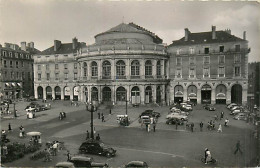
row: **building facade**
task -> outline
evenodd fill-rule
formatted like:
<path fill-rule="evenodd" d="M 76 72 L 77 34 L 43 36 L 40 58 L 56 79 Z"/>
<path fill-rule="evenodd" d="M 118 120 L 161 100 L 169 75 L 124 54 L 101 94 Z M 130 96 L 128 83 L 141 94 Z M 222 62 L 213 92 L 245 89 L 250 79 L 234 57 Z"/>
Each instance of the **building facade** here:
<path fill-rule="evenodd" d="M 248 55 L 249 51 L 245 31 L 243 39 L 237 37 L 231 34 L 231 30 L 217 31 L 214 25 L 211 32 L 192 33 L 187 29 L 185 29 L 185 36 L 179 40 L 175 41 L 169 46 L 164 46 L 161 39 L 153 33 L 133 23 L 127 24 L 123 23 L 95 36 L 95 43 L 87 46 L 83 43 L 78 43 L 75 37 L 72 43 L 64 44 L 56 40 L 53 46 L 39 54 L 34 56 L 35 97 L 40 98 L 70 100 L 78 100 L 84 102 L 93 102 L 99 104 L 124 104 L 127 102 L 130 104 L 151 104 L 156 103 L 161 105 L 184 101 L 193 101 L 199 104 L 201 103 L 224 104 L 234 102 L 241 104 L 245 104 L 247 100 L 248 74 Z"/>
<path fill-rule="evenodd" d="M 185 36 L 179 40 L 173 41 L 173 43 L 168 46 L 168 52 L 170 56 L 170 79 L 171 77 L 170 88 L 171 102 L 188 101 L 188 100 L 200 103 L 224 104 L 234 102 L 240 104 L 246 104 L 247 100 L 248 76 L 248 54 L 250 51 L 248 47 L 248 42 L 246 39 L 246 33 L 243 34 L 243 39 L 237 37 L 231 34 L 231 30 L 220 31 L 216 31 L 216 27 L 212 25 L 212 31 L 208 32 L 191 33 L 188 29 L 185 29 Z"/>
<path fill-rule="evenodd" d="M 119 25 L 95 36 L 95 44 L 78 48 L 74 53 L 68 54 L 67 58 L 64 58 L 64 55 L 58 56 L 52 52 L 48 53 L 44 51 L 35 57 L 35 63 L 34 67 L 35 75 L 35 92 L 36 98 L 50 98 L 51 96 L 56 99 L 59 97 L 62 99 L 73 99 L 85 102 L 93 102 L 98 104 L 102 103 L 107 104 L 124 104 L 126 101 L 133 104 L 146 104 L 153 103 L 164 104 L 166 99 L 165 89 L 168 83 L 167 75 L 168 71 L 168 57 L 164 47 L 160 38 L 151 32 L 133 23 L 125 24 L 123 23 Z M 67 71 L 72 72 L 66 77 L 61 77 L 59 80 L 53 79 L 58 71 L 50 67 L 59 66 L 65 66 L 64 62 L 67 62 L 67 66 L 71 66 Z M 49 65 L 50 71 L 46 72 L 42 70 L 42 66 L 50 63 L 53 62 L 53 65 Z M 59 58 L 61 62 L 55 62 L 55 58 Z M 48 72 L 50 77 L 48 79 Z M 43 82 L 47 80 L 49 82 Z"/>
<path fill-rule="evenodd" d="M 27 47 L 25 42 L 21 42 L 21 46 L 20 48 L 17 44 L 5 43 L 4 47 L 0 46 L 0 53 L 1 63 L 0 74 L 1 78 L 0 85 L 0 95 L 1 99 L 16 99 L 24 97 L 32 96 L 34 95 L 33 88 L 34 87 L 33 82 L 34 81 L 33 76 L 33 60 L 32 55 L 38 53 L 39 51 L 38 50 L 34 48 L 34 43 L 32 42 L 28 43 Z"/>

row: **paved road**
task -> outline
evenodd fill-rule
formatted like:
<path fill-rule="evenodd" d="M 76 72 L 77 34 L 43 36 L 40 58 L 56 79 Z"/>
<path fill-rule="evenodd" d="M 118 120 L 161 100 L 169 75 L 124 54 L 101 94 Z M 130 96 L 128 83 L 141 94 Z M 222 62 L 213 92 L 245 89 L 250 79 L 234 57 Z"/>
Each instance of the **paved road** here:
<path fill-rule="evenodd" d="M 132 122 L 129 127 L 119 127 L 115 119 L 117 114 L 124 114 L 124 107 L 120 106 L 112 110 L 112 115 L 108 114 L 109 109 L 100 109 L 105 115 L 106 122 L 103 123 L 97 119 L 97 113 L 94 114 L 94 123 L 96 131 L 100 134 L 103 142 L 108 145 L 114 147 L 117 151 L 117 156 L 109 159 L 98 156 L 91 156 L 97 161 L 103 161 L 109 163 L 110 166 L 116 167 L 121 166 L 131 160 L 143 160 L 149 163 L 150 166 L 155 167 L 163 166 L 170 167 L 177 167 L 184 166 L 199 167 L 204 165 L 200 161 L 200 157 L 203 156 L 203 151 L 205 147 L 209 148 L 213 156 L 219 160 L 218 166 L 237 166 L 241 167 L 248 166 L 249 161 L 254 157 L 255 147 L 254 140 L 252 136 L 252 126 L 242 121 L 234 121 L 228 114 L 224 106 L 217 106 L 218 111 L 214 112 L 209 112 L 202 109 L 202 106 L 196 106 L 190 116 L 189 121 L 195 123 L 195 131 L 193 133 L 181 126 L 176 131 L 174 125 L 165 125 L 165 117 L 168 112 L 168 107 L 152 107 L 157 111 L 161 112 L 162 116 L 159 120 L 156 131 L 148 133 L 140 127 L 136 117 L 147 107 L 129 108 L 128 113 Z M 38 117 L 32 120 L 28 120 L 22 117 L 15 119 L 4 119 L 1 123 L 2 128 L 6 127 L 10 121 L 15 129 L 21 124 L 25 125 L 26 132 L 36 130 L 42 132 L 43 143 L 50 140 L 57 140 L 64 141 L 68 150 L 73 154 L 78 154 L 78 148 L 85 138 L 86 129 L 90 130 L 90 113 L 86 112 L 84 106 L 76 107 L 71 107 L 69 103 L 57 102 L 52 104 L 53 108 L 48 111 L 37 113 Z M 200 132 L 198 128 L 198 124 L 201 120 L 205 123 L 213 117 L 215 113 L 219 114 L 222 110 L 225 111 L 225 116 L 230 118 L 230 128 L 223 128 L 223 133 L 218 133 L 215 131 L 206 131 Z M 58 161 L 62 161 L 66 160 L 66 151 L 60 151 L 58 156 L 54 157 L 52 162 L 47 163 L 39 161 L 38 162 L 29 160 L 28 156 L 22 159 L 6 164 L 6 166 L 54 166 Z M 29 142 L 29 137 L 17 140 L 18 132 L 18 128 L 9 134 L 10 139 L 22 142 Z M 238 139 L 242 142 L 243 155 L 238 154 L 234 156 L 235 144 Z M 60 121 L 56 118 L 62 109 L 68 113 L 65 120 Z"/>

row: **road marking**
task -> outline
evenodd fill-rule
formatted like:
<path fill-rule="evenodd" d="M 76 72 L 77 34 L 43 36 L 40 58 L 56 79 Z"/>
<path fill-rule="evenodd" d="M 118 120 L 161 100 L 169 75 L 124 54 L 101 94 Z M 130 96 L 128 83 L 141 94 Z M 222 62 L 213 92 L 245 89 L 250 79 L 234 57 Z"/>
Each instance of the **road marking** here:
<path fill-rule="evenodd" d="M 184 156 L 172 154 L 172 153 L 158 152 L 154 151 L 142 150 L 129 148 L 115 147 L 117 148 L 127 150 L 137 151 L 141 152 L 150 153 L 158 154 L 167 155 L 174 157 L 184 157 Z"/>

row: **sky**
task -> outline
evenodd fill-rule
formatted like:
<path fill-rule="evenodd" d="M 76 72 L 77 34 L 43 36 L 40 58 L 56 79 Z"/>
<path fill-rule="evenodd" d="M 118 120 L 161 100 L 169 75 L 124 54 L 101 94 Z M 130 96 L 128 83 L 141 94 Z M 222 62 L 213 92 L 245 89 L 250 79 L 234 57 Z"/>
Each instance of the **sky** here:
<path fill-rule="evenodd" d="M 247 38 L 251 51 L 249 55 L 249 62 L 260 61 L 260 3 L 251 1 L 212 1 L 208 2 L 202 1 L 161 1 L 156 0 L 152 1 L 127 1 L 114 1 L 54 0 L 0 0 L 0 44 L 4 45 L 5 42 L 19 44 L 23 41 L 29 42 L 33 41 L 36 48 L 42 51 L 52 46 L 55 40 L 60 40 L 64 43 L 72 43 L 72 38 L 77 37 L 80 42 L 84 42 L 88 45 L 95 43 L 94 36 L 120 24 L 133 22 L 141 26 L 158 35 L 168 46 L 174 40 L 178 40 L 184 36 L 184 29 L 187 28 L 192 32 L 202 32 L 211 31 L 212 25 L 216 26 L 216 30 L 220 30 L 231 29 L 231 33 L 238 37 L 243 38 L 243 31 L 247 31 Z"/>

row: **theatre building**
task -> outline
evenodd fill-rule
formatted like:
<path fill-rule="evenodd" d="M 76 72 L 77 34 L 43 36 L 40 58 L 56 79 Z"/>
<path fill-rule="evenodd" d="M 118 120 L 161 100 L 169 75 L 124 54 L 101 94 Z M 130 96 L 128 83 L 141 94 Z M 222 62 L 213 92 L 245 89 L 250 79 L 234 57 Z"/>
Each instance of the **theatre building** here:
<path fill-rule="evenodd" d="M 185 36 L 179 40 L 174 41 L 168 47 L 170 70 L 170 102 L 177 102 L 190 100 L 199 103 L 224 104 L 234 102 L 240 104 L 245 104 L 247 100 L 248 76 L 248 56 L 249 50 L 245 31 L 243 34 L 243 39 L 242 39 L 231 34 L 231 30 L 220 31 L 216 31 L 216 27 L 212 25 L 212 31 L 206 32 L 191 33 L 186 27 L 185 32 Z"/>

